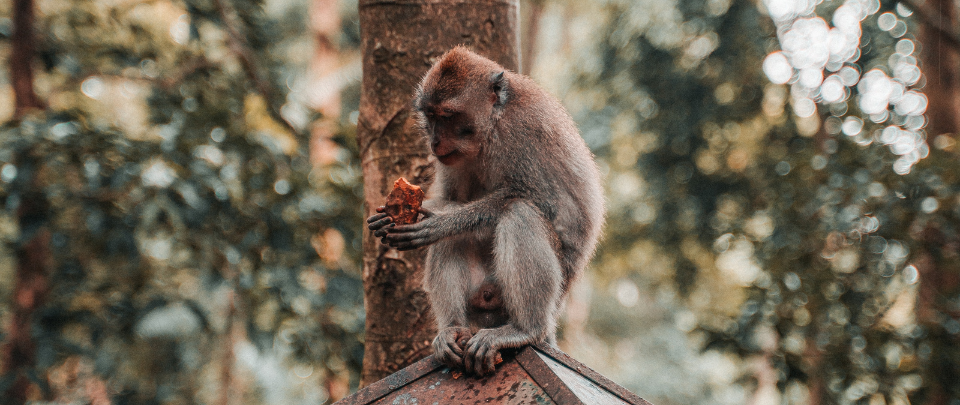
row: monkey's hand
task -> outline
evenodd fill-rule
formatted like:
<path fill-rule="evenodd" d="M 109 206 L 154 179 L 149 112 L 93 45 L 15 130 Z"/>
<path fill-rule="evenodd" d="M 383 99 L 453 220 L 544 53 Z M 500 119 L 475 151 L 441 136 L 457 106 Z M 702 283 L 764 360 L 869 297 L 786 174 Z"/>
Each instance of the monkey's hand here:
<path fill-rule="evenodd" d="M 444 217 L 425 209 L 421 209 L 421 213 L 424 217 L 421 221 L 413 224 L 384 226 L 378 232 L 383 234 L 381 241 L 386 244 L 401 251 L 411 250 L 426 246 L 438 241 L 448 235 L 444 226 Z M 376 231 L 374 235 L 381 236 Z"/>
<path fill-rule="evenodd" d="M 373 233 L 377 237 L 383 238 L 387 234 L 387 230 L 393 225 L 393 219 L 385 212 L 386 206 L 381 206 L 376 209 L 377 213 L 367 218 L 368 227 Z M 381 241 L 386 244 L 384 240 Z"/>
<path fill-rule="evenodd" d="M 510 324 L 495 328 L 487 329 L 481 329 L 468 341 L 463 358 L 464 367 L 468 372 L 472 372 L 479 376 L 494 372 L 498 359 L 502 359 L 498 350 L 505 348 L 517 348 L 526 344 L 533 343 L 536 339 L 528 333 L 519 330 Z"/>
<path fill-rule="evenodd" d="M 472 333 L 469 328 L 455 326 L 441 329 L 432 343 L 432 347 L 436 358 L 449 367 L 458 369 L 463 367 L 463 355 L 466 342 L 472 337 Z"/>

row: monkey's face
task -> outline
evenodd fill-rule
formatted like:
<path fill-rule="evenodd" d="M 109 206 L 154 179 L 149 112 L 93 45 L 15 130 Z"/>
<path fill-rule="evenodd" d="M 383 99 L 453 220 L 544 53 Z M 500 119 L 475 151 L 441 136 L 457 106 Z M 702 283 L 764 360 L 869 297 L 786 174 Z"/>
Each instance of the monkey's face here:
<path fill-rule="evenodd" d="M 429 70 L 418 88 L 414 101 L 414 108 L 418 122 L 429 142 L 432 152 L 442 164 L 450 166 L 468 163 L 480 157 L 494 129 L 494 105 L 503 106 L 505 85 L 504 70 L 494 63 L 462 48 L 455 48 L 449 52 Z"/>
<path fill-rule="evenodd" d="M 419 121 L 433 153 L 442 164 L 450 166 L 471 162 L 481 154 L 485 135 L 488 131 L 492 104 L 487 97 L 470 97 L 483 95 L 480 90 L 467 88 L 452 97 L 447 98 L 436 97 L 436 92 L 424 92 L 425 96 L 416 102 Z"/>
<path fill-rule="evenodd" d="M 426 123 L 426 134 L 430 142 L 431 150 L 441 163 L 447 165 L 454 165 L 475 159 L 480 154 L 481 144 L 477 127 L 469 112 L 441 105 L 437 107 L 427 106 L 424 112 L 424 116 Z"/>

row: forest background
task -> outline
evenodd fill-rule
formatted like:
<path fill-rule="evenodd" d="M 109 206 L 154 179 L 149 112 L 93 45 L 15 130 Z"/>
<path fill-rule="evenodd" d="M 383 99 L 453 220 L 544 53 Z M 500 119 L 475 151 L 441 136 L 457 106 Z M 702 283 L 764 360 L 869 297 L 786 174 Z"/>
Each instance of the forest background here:
<path fill-rule="evenodd" d="M 520 4 L 522 69 L 565 103 L 602 166 L 609 211 L 604 240 L 590 269 L 572 293 L 561 323 L 560 348 L 656 404 L 960 404 L 960 235 L 960 167 L 956 144 L 960 115 L 960 33 L 955 2 L 944 0 L 704 0 L 523 0 Z M 363 357 L 364 317 L 360 258 L 364 201 L 356 133 L 361 75 L 357 2 L 349 0 L 14 0 L 0 6 L 0 240 L 0 403 L 184 404 L 329 403 L 357 389 Z"/>

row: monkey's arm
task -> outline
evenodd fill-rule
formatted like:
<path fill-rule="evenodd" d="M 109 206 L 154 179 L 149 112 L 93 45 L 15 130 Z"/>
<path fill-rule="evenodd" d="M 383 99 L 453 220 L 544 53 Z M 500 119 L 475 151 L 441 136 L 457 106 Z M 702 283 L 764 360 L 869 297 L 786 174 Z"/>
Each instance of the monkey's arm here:
<path fill-rule="evenodd" d="M 382 225 L 378 232 L 384 235 L 374 234 L 382 237 L 383 242 L 399 250 L 410 250 L 429 245 L 445 238 L 468 232 L 473 232 L 485 229 L 491 229 L 496 225 L 503 210 L 510 200 L 515 199 L 512 192 L 507 189 L 500 189 L 477 200 L 463 205 L 449 204 L 440 211 L 434 212 L 427 211 L 423 220 L 415 224 L 386 226 L 389 222 Z"/>
<path fill-rule="evenodd" d="M 376 237 L 382 237 L 386 235 L 388 230 L 393 226 L 393 219 L 386 212 L 386 206 L 381 206 L 375 209 L 377 213 L 367 218 L 368 228 L 373 232 Z M 437 199 L 425 201 L 419 211 L 423 218 L 426 218 L 433 215 L 434 212 L 444 212 L 463 205 L 458 203 L 454 203 L 446 200 L 438 201 Z"/>

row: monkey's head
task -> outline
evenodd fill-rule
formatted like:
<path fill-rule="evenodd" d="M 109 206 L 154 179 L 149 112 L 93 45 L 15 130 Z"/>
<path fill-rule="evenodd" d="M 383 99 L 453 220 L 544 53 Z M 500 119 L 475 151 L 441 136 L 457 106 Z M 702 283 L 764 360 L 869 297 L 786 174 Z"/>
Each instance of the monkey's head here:
<path fill-rule="evenodd" d="M 509 85 L 505 69 L 496 63 L 472 52 L 459 45 L 445 54 L 428 71 L 418 87 L 413 104 L 413 108 L 424 134 L 429 140 L 432 151 L 443 165 L 456 165 L 474 160 L 481 155 L 493 132 L 495 124 L 508 99 Z"/>

